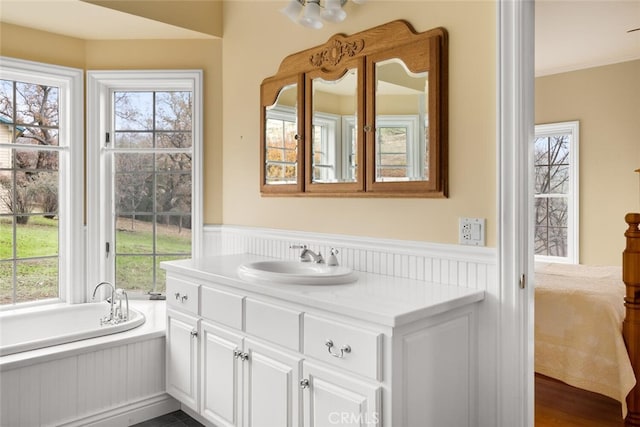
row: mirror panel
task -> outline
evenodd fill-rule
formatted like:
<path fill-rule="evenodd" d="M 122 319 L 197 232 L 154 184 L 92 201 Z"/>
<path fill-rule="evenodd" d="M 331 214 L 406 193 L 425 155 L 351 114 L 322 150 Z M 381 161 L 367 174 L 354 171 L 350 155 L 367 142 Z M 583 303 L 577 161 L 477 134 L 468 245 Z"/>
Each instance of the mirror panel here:
<path fill-rule="evenodd" d="M 312 129 L 311 133 L 312 173 L 311 179 L 313 183 L 345 183 L 357 181 L 358 155 L 358 134 L 357 130 L 358 104 L 358 69 L 349 69 L 343 76 L 335 80 L 330 80 L 319 77 L 311 79 L 312 103 Z"/>
<path fill-rule="evenodd" d="M 265 133 L 264 137 L 265 143 L 265 174 L 264 179 L 266 184 L 273 185 L 294 184 L 298 182 L 299 167 L 298 160 L 299 141 L 298 132 L 298 85 L 294 83 L 283 87 L 279 93 L 275 103 L 265 107 Z"/>
<path fill-rule="evenodd" d="M 402 59 L 394 58 L 375 63 L 375 70 L 375 125 L 375 182 L 423 181 L 428 179 L 428 112 L 427 108 L 428 88 L 428 72 L 412 73 Z"/>

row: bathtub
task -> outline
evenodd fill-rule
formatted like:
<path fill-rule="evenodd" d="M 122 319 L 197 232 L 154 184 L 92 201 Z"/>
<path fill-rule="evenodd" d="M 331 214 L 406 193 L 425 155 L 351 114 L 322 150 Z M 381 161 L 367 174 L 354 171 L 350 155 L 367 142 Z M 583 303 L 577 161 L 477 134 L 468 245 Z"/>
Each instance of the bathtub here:
<path fill-rule="evenodd" d="M 58 427 L 123 426 L 135 424 L 179 409 L 181 404 L 166 393 L 165 366 L 166 301 L 130 300 L 131 307 L 144 323 L 129 330 L 6 355 L 0 358 L 0 426 Z M 56 323 L 63 323 L 54 312 L 59 310 L 73 316 L 74 340 L 79 338 L 77 334 L 86 324 L 99 325 L 99 318 L 108 313 L 110 304 L 103 302 L 77 305 L 57 304 L 57 307 L 35 307 L 0 313 L 1 340 L 8 341 L 3 332 L 11 332 L 6 326 L 10 321 L 12 328 L 19 328 L 19 336 L 33 329 L 43 330 L 31 340 L 41 342 L 51 334 L 50 319 L 56 319 Z M 88 319 L 80 320 L 81 313 L 86 310 L 97 310 Z M 32 315 L 40 321 L 36 326 L 29 320 Z M 106 329 L 113 333 L 110 325 Z M 24 322 L 16 327 L 16 322 Z"/>
<path fill-rule="evenodd" d="M 79 304 L 46 306 L 30 310 L 19 310 L 0 313 L 0 357 L 26 351 L 122 332 L 138 327 L 145 322 L 145 317 L 141 312 L 131 308 L 129 320 L 115 325 L 108 324 L 100 325 L 100 319 L 109 314 L 110 306 L 105 302 Z"/>

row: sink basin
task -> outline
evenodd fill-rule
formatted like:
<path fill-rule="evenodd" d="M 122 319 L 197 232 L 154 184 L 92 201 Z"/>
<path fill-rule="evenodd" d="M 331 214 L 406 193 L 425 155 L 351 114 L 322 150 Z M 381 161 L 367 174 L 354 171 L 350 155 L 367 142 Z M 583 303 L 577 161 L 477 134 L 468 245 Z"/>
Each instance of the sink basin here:
<path fill-rule="evenodd" d="M 339 266 L 329 266 L 310 262 L 290 261 L 262 261 L 244 264 L 237 268 L 239 277 L 250 282 L 267 283 L 278 283 L 308 285 L 330 285 L 351 283 L 357 281 L 357 276 L 350 268 Z"/>

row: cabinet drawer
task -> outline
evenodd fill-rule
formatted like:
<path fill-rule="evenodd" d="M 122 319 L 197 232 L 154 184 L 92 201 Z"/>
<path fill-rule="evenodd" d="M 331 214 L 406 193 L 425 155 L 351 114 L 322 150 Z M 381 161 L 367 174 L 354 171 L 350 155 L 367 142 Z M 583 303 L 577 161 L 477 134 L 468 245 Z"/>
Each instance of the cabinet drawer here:
<path fill-rule="evenodd" d="M 203 317 L 236 329 L 242 330 L 242 311 L 243 297 L 239 295 L 203 286 L 201 289 L 201 314 Z"/>
<path fill-rule="evenodd" d="M 294 310 L 247 298 L 245 302 L 245 331 L 257 337 L 268 340 L 294 350 L 299 351 L 300 347 L 300 324 L 302 313 Z"/>
<path fill-rule="evenodd" d="M 305 313 L 304 322 L 304 353 L 308 355 L 323 361 L 380 381 L 382 380 L 381 356 L 382 352 L 382 334 L 350 326 L 340 323 L 311 315 Z M 329 340 L 333 345 L 328 345 Z"/>
<path fill-rule="evenodd" d="M 167 303 L 170 307 L 189 312 L 194 314 L 198 314 L 199 300 L 198 290 L 199 286 L 195 284 L 171 277 L 167 277 Z"/>

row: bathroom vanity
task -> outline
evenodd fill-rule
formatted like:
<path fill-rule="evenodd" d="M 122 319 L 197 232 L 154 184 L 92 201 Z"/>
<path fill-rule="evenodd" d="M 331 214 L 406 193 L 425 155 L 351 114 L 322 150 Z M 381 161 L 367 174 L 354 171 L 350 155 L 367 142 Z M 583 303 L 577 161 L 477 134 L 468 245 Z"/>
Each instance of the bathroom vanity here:
<path fill-rule="evenodd" d="M 243 254 L 165 262 L 161 263 L 167 274 L 167 313 L 166 380 L 167 392 L 216 426 L 377 426 L 381 427 L 438 426 L 473 427 L 477 418 L 477 315 L 485 292 L 477 290 L 367 273 L 356 272 L 358 279 L 354 283 L 321 286 L 271 283 L 252 283 L 239 278 L 237 272 L 239 266 L 274 258 Z"/>

